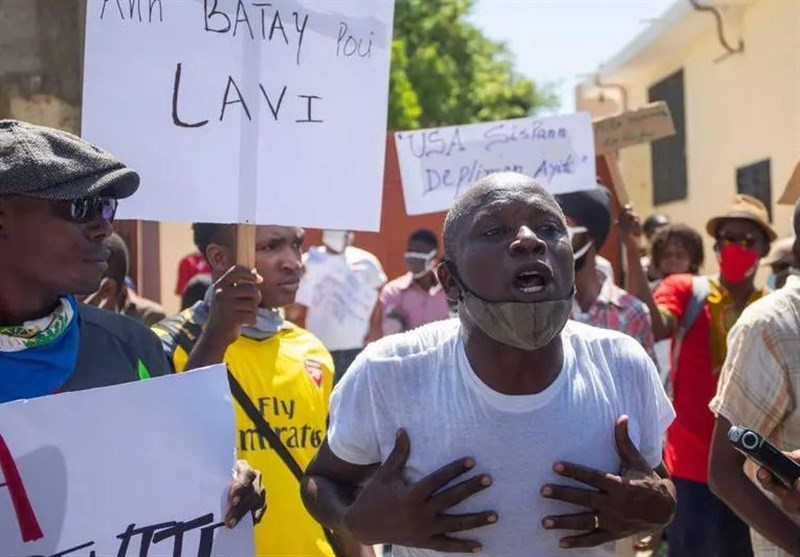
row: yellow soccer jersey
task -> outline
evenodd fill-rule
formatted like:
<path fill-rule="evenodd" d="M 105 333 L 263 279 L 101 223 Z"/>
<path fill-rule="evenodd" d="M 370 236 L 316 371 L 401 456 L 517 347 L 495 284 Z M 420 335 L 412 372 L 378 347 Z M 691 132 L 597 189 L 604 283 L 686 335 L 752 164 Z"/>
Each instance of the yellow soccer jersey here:
<path fill-rule="evenodd" d="M 268 339 L 262 340 L 241 337 L 227 348 L 224 360 L 230 370 L 302 469 L 306 468 L 324 440 L 333 374 L 333 363 L 330 354 L 313 334 L 287 322 L 286 327 Z M 235 408 L 237 457 L 247 460 L 252 467 L 260 471 L 267 496 L 268 508 L 262 521 L 255 529 L 256 557 L 281 556 L 334 556 L 321 527 L 306 511 L 301 500 L 298 482 L 286 465 L 257 431 L 254 425 L 237 403 Z M 180 315 L 182 324 L 173 317 L 152 328 L 161 338 L 176 371 L 183 371 L 199 330 L 188 311 Z"/>

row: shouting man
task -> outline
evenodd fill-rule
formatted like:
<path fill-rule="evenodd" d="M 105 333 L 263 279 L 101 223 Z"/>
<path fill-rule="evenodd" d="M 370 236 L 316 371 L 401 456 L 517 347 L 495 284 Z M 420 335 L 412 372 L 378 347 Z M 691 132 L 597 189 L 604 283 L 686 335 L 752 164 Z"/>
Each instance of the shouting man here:
<path fill-rule="evenodd" d="M 358 358 L 333 395 L 328 438 L 306 472 L 303 489 L 305 504 L 320 523 L 367 543 L 392 543 L 397 555 L 435 555 L 441 552 L 470 553 L 480 551 L 492 555 L 555 555 L 560 549 L 591 548 L 580 555 L 610 555 L 614 546 L 606 542 L 662 528 L 670 520 L 675 508 L 674 489 L 661 464 L 661 439 L 674 414 L 649 357 L 636 341 L 623 334 L 568 321 L 574 290 L 574 261 L 565 219 L 553 196 L 531 179 L 516 173 L 500 173 L 484 178 L 458 200 L 448 214 L 444 230 L 445 260 L 437 272 L 449 299 L 458 299 L 458 319 L 435 323 L 375 342 Z"/>

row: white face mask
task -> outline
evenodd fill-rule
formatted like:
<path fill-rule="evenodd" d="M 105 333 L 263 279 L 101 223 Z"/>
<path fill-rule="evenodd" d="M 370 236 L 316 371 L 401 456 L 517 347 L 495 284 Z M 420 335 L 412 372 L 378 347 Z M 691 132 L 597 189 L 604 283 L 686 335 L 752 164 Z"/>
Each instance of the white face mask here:
<path fill-rule="evenodd" d="M 349 241 L 349 231 L 331 230 L 324 230 L 322 234 L 322 241 L 327 247 L 336 252 L 340 253 L 344 251 L 348 245 Z"/>
<path fill-rule="evenodd" d="M 583 246 L 577 250 L 574 254 L 575 267 L 576 271 L 580 270 L 585 263 L 584 259 L 589 249 L 593 246 L 594 242 L 590 240 Z M 582 226 L 567 227 L 569 237 L 572 242 L 573 237 L 579 234 L 583 234 L 588 232 L 587 228 Z"/>
<path fill-rule="evenodd" d="M 427 253 L 415 252 L 406 252 L 404 256 L 406 260 L 420 260 L 424 261 L 424 266 L 423 270 L 413 274 L 413 278 L 418 279 L 423 277 L 430 273 L 434 269 L 436 256 L 438 255 L 438 251 L 435 249 Z"/>

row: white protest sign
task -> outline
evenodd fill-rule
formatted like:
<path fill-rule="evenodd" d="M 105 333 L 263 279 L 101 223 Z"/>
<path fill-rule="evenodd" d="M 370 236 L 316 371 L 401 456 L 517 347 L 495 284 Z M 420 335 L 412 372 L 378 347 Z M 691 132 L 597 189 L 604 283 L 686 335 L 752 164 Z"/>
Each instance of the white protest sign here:
<path fill-rule="evenodd" d="M 320 338 L 330 350 L 345 350 L 361 345 L 369 327 L 370 318 L 378 300 L 378 290 L 385 278 L 376 265 L 353 252 L 344 257 L 333 257 L 316 249 L 312 249 L 307 254 L 304 260 L 307 271 L 301 282 L 296 301 L 308 308 L 306 319 L 306 327 Z"/>
<path fill-rule="evenodd" d="M 379 230 L 388 100 L 389 64 L 393 17 L 393 1 L 299 0 L 264 2 L 234 0 L 88 0 L 81 134 L 88 140 L 116 154 L 142 175 L 142 185 L 136 195 L 122 203 L 117 217 L 155 220 L 228 222 L 294 225 L 336 229 Z"/>
<path fill-rule="evenodd" d="M 94 557 L 253 556 L 253 527 L 244 522 L 232 531 L 221 527 L 235 457 L 234 416 L 224 365 L 189 373 L 93 390 L 0 404 L 0 554 L 4 557 Z"/>
<path fill-rule="evenodd" d="M 513 171 L 531 176 L 554 193 L 596 188 L 595 158 L 591 117 L 587 112 L 543 118 L 528 118 L 394 133 L 407 214 L 414 215 L 448 210 L 457 196 L 478 180 L 494 172 Z"/>

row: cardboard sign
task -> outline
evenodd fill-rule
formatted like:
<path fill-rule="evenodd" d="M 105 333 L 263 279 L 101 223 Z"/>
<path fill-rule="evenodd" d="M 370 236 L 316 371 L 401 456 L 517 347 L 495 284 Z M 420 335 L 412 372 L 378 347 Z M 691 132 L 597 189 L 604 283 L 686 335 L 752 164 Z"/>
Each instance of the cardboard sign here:
<path fill-rule="evenodd" d="M 416 215 L 448 210 L 456 198 L 478 180 L 494 172 L 513 171 L 531 176 L 554 193 L 596 188 L 595 159 L 591 121 L 588 112 L 544 118 L 526 118 L 486 123 L 419 130 L 395 133 L 395 139 L 407 214 Z"/>
<path fill-rule="evenodd" d="M 619 115 L 598 120 L 593 123 L 595 151 L 599 155 L 615 151 L 632 145 L 655 141 L 675 134 L 674 124 L 667 104 L 663 101 L 658 101 L 634 110 L 627 111 Z"/>
<path fill-rule="evenodd" d="M 69 393 L 0 405 L 0 554 L 4 557 L 96 557 L 249 556 L 254 555 L 252 523 L 243 522 L 232 531 L 221 527 L 235 458 L 234 414 L 224 365 L 188 373 L 88 391 Z"/>
<path fill-rule="evenodd" d="M 778 201 L 778 204 L 794 205 L 800 198 L 800 161 L 795 167 L 793 173 L 790 178 L 783 193 Z"/>
<path fill-rule="evenodd" d="M 118 217 L 152 220 L 232 222 L 365 230 L 378 230 L 380 218 L 393 5 L 391 0 L 356 2 L 342 0 L 275 2 L 254 2 L 239 0 L 88 0 L 87 13 L 82 136 L 114 153 L 141 173 L 142 185 L 136 195 L 121 204 Z"/>

